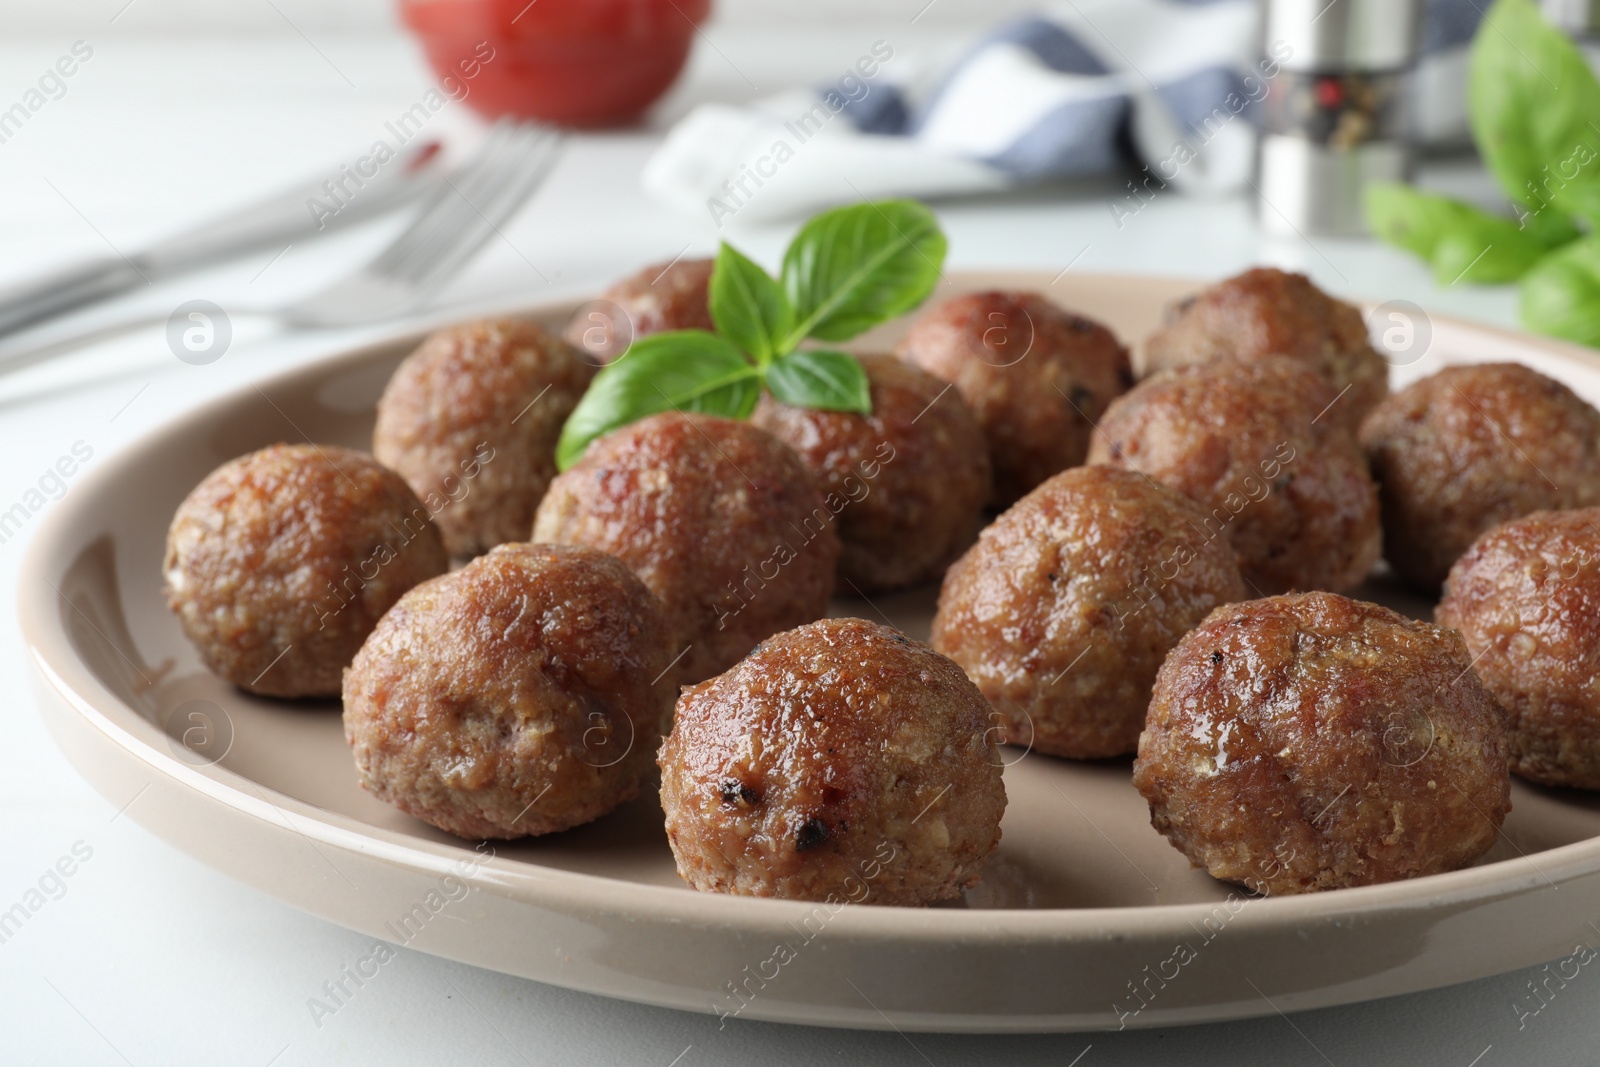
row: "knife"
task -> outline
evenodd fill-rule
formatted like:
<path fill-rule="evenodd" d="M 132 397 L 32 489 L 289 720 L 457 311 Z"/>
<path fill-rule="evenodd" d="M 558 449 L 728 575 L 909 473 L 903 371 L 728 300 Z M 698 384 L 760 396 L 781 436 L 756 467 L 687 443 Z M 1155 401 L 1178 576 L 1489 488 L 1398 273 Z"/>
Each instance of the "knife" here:
<path fill-rule="evenodd" d="M 334 175 L 326 171 L 253 204 L 205 221 L 130 256 L 101 257 L 85 261 L 0 290 L 0 334 L 10 333 L 47 318 L 205 264 L 234 257 L 243 252 L 325 232 L 387 212 L 413 200 L 437 184 L 435 164 L 442 150 L 439 141 L 426 141 L 398 153 L 368 178 L 359 175 L 346 166 Z"/>

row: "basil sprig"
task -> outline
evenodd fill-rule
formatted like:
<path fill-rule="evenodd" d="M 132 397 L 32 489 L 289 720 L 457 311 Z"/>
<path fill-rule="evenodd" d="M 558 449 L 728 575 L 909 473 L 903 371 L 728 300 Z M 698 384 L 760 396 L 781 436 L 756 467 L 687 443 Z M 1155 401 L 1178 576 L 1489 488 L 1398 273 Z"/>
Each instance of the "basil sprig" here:
<path fill-rule="evenodd" d="M 1600 237 L 1590 236 L 1577 241 L 1546 257 L 1523 279 L 1521 290 L 1521 313 L 1523 321 L 1532 330 L 1600 348 Z"/>
<path fill-rule="evenodd" d="M 1427 260 L 1440 284 L 1521 282 L 1521 315 L 1527 328 L 1600 347 L 1600 221 L 1600 85 L 1581 52 L 1567 36 L 1546 22 L 1534 0 L 1496 0 L 1486 13 L 1471 48 L 1468 101 L 1473 136 L 1486 165 L 1510 200 L 1516 218 L 1493 215 L 1465 203 L 1396 185 L 1371 186 L 1366 195 L 1366 216 L 1374 234 Z"/>
<path fill-rule="evenodd" d="M 1513 219 L 1492 215 L 1462 201 L 1422 192 L 1404 184 L 1374 183 L 1365 190 L 1365 207 L 1368 224 L 1379 238 L 1410 251 L 1429 263 L 1439 284 L 1489 284 L 1516 281 L 1555 245 L 1578 235 L 1568 222 L 1565 232 L 1551 237 L 1521 227 Z"/>
<path fill-rule="evenodd" d="M 709 284 L 709 309 L 716 331 L 688 330 L 649 335 L 636 341 L 620 359 L 601 370 L 563 428 L 556 455 L 559 469 L 569 469 L 596 438 L 650 415 L 671 410 L 702 412 L 740 419 L 750 416 L 764 388 L 783 403 L 826 410 L 871 413 L 868 378 L 858 361 L 844 352 L 823 348 L 799 348 L 804 341 L 842 342 L 922 304 L 937 284 L 948 244 L 931 211 L 915 201 L 895 200 L 849 206 L 817 215 L 803 226 L 785 253 L 780 280 L 725 242 L 720 248 Z"/>
<path fill-rule="evenodd" d="M 1586 219 L 1591 226 L 1600 222 L 1600 127 L 1600 86 L 1581 52 L 1567 36 L 1548 24 L 1532 0 L 1498 0 L 1487 12 L 1471 48 L 1468 101 L 1472 132 L 1487 165 L 1511 198 L 1533 209 L 1549 209 Z"/>

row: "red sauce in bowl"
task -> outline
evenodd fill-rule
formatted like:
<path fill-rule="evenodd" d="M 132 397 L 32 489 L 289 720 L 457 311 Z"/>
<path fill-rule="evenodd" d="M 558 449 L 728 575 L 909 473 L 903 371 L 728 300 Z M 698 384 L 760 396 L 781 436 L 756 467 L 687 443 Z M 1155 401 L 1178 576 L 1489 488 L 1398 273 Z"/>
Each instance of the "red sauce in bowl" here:
<path fill-rule="evenodd" d="M 709 14 L 709 0 L 401 0 L 402 19 L 418 38 L 434 71 L 442 78 L 467 79 L 471 85 L 464 102 L 486 117 L 514 116 L 579 127 L 614 125 L 634 119 L 671 87 L 687 59 L 698 24 Z"/>

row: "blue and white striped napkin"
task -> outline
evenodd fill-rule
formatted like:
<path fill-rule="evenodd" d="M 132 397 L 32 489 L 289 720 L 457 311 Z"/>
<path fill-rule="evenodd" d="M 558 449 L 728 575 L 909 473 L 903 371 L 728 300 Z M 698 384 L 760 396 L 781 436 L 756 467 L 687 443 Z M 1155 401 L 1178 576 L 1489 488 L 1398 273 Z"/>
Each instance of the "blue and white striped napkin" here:
<path fill-rule="evenodd" d="M 1254 110 L 1287 53 L 1281 42 L 1261 54 L 1259 0 L 1065 0 L 996 29 L 952 61 L 905 54 L 890 40 L 875 41 L 849 70 L 819 90 L 787 93 L 744 107 L 701 105 L 673 128 L 642 174 L 645 190 L 660 202 L 710 217 L 720 228 L 733 219 L 756 221 L 800 216 L 832 204 L 889 196 L 929 197 L 1000 190 L 1031 183 L 1149 167 L 1179 189 L 1205 193 L 1233 192 L 1250 176 L 1255 140 Z M 1428 0 L 1413 105 L 1413 126 L 1421 141 L 1464 140 L 1466 50 L 1481 13 L 1474 0 Z"/>

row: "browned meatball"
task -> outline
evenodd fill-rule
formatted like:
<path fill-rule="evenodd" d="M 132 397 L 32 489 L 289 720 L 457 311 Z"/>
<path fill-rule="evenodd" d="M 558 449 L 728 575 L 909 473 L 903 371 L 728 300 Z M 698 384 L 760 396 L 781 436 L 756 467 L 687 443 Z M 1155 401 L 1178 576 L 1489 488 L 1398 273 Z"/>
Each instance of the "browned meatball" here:
<path fill-rule="evenodd" d="M 980 540 L 947 574 L 933 623 L 932 646 L 962 666 L 993 706 L 1003 723 L 1005 739 L 1049 754 L 1078 758 L 1110 757 L 1135 751 L 1157 672 L 1170 649 L 1216 607 L 1248 597 L 1227 538 L 1206 533 L 1206 513 L 1185 496 L 1134 472 L 1107 467 L 1079 467 L 1060 473 L 1035 489 L 984 531 Z"/>
<path fill-rule="evenodd" d="M 673 412 L 650 417 L 612 433 L 591 444 L 580 461 L 556 479 L 538 511 L 534 531 L 535 541 L 589 545 L 622 558 L 661 599 L 680 653 L 679 680 L 688 685 L 726 670 L 770 634 L 822 617 L 830 601 L 840 546 L 834 517 L 798 456 L 775 438 L 750 424 L 717 417 Z"/>
<path fill-rule="evenodd" d="M 610 363 L 623 353 L 634 339 L 665 331 L 689 329 L 714 329 L 708 306 L 708 287 L 714 264 L 713 259 L 682 259 L 670 262 L 653 264 L 615 283 L 598 300 L 584 306 L 566 329 L 566 339 L 599 363 Z"/>
<path fill-rule="evenodd" d="M 163 566 L 167 602 L 210 670 L 248 691 L 280 698 L 338 695 L 341 675 L 379 619 L 412 585 L 445 572 L 449 561 L 428 511 L 400 476 L 364 454 L 329 445 L 276 445 L 228 462 L 206 477 L 180 505 L 170 526 Z"/>
<path fill-rule="evenodd" d="M 751 420 L 793 448 L 825 488 L 827 508 L 838 516 L 838 531 L 843 544 L 838 570 L 845 589 L 863 593 L 898 588 L 936 579 L 975 537 L 990 490 L 990 468 L 981 428 L 963 401 L 940 380 L 887 354 L 859 357 L 871 380 L 871 415 L 794 407 L 764 396 Z"/>
<path fill-rule="evenodd" d="M 727 673 L 683 692 L 659 759 L 667 832 L 681 876 L 697 889 L 745 895 L 839 902 L 914 905 L 952 898 L 979 879 L 979 866 L 997 847 L 1006 797 L 983 697 L 955 664 L 893 629 L 857 619 L 828 619 L 775 636 Z"/>
<path fill-rule="evenodd" d="M 1547 785 L 1600 789 L 1600 507 L 1576 510 L 1538 512 L 1490 529 L 1452 568 L 1435 618 L 1440 624 L 1460 631 L 1479 677 L 1509 713 L 1511 772 Z"/>
<path fill-rule="evenodd" d="M 500 543 L 525 539 L 539 502 L 556 473 L 555 449 L 562 427 L 591 381 L 595 370 L 577 351 L 535 324 L 513 320 L 488 320 L 447 328 L 434 333 L 398 367 L 378 404 L 373 448 L 378 459 L 402 474 L 431 510 L 452 556 L 471 557 Z"/>
<path fill-rule="evenodd" d="M 658 601 L 621 562 L 599 551 L 569 546 L 506 543 L 457 571 L 414 588 L 383 618 L 346 673 L 343 686 L 345 732 L 364 788 L 400 809 L 448 832 L 472 839 L 507 838 L 559 831 L 596 819 L 637 795 L 671 712 L 670 654 Z"/>
<path fill-rule="evenodd" d="M 1505 714 L 1481 685 L 1458 633 L 1405 618 L 1388 609 L 1324 592 L 1267 598 L 1221 608 L 1180 642 L 1160 670 L 1134 769 L 1133 782 L 1150 804 L 1153 825 L 1199 868 L 1260 893 L 1292 893 L 1378 883 L 1447 871 L 1468 865 L 1491 847 L 1510 804 Z"/>
<path fill-rule="evenodd" d="M 1037 292 L 990 291 L 960 296 L 944 301 L 916 323 L 897 349 L 900 357 L 953 384 L 977 415 L 987 440 L 994 471 L 994 504 L 1005 507 L 1058 471 L 1083 463 L 1094 426 L 1110 402 L 1132 385 L 1132 373 L 1127 351 L 1104 326 L 1062 309 Z"/>
<path fill-rule="evenodd" d="M 1584 507 L 1600 504 L 1600 413 L 1563 385 L 1527 367 L 1509 363 L 1449 367 L 1408 387 L 1382 403 L 1362 427 L 1361 438 L 1380 488 L 1387 560 L 1400 576 L 1423 589 L 1437 589 L 1453 563 L 1491 526 L 1539 510 Z"/>
<path fill-rule="evenodd" d="M 1255 268 L 1210 287 L 1173 308 L 1166 324 L 1146 340 L 1143 354 L 1146 374 L 1177 366 L 1232 360 L 1256 360 L 1278 356 L 1294 359 L 1324 376 L 1343 397 L 1327 416 L 1354 430 L 1373 407 L 1388 394 L 1388 361 L 1372 347 L 1360 310 L 1323 292 L 1304 275 L 1271 268 Z"/>
<path fill-rule="evenodd" d="M 1091 449 L 1090 460 L 1139 470 L 1199 501 L 1206 510 L 1206 533 L 1225 532 L 1231 539 L 1245 581 L 1259 596 L 1294 589 L 1345 589 L 1360 584 L 1378 558 L 1381 540 L 1377 495 L 1364 458 L 1351 433 L 1325 414 L 1337 394 L 1321 377 L 1290 361 L 1278 359 L 1180 367 L 1145 380 L 1112 406 Z"/>

